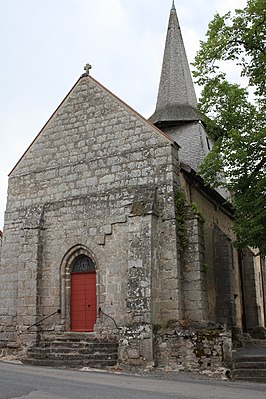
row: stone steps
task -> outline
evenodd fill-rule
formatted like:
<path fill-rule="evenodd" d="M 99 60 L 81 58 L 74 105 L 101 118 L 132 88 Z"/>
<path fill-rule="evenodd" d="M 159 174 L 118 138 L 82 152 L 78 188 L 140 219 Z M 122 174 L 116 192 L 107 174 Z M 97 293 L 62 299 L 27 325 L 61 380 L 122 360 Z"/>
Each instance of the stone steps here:
<path fill-rule="evenodd" d="M 70 356 L 75 356 L 75 358 L 80 358 L 89 357 L 92 359 L 98 358 L 99 359 L 104 359 L 107 357 L 115 357 L 117 353 L 117 350 L 108 351 L 104 351 L 96 350 L 95 351 L 89 350 L 90 351 L 84 350 L 77 350 L 79 351 L 72 350 L 68 348 L 53 349 L 41 348 L 38 348 L 28 351 L 28 356 L 34 358 L 42 358 L 46 357 L 53 358 L 66 358 Z"/>
<path fill-rule="evenodd" d="M 95 343 L 91 342 L 87 343 L 83 342 L 60 342 L 54 341 L 56 342 L 47 342 L 41 343 L 38 347 L 38 348 L 43 349 L 58 349 L 62 348 L 67 349 L 71 349 L 71 350 L 75 349 L 76 351 L 81 350 L 93 351 L 98 350 L 111 350 L 115 347 L 114 343 L 106 342 L 107 343 L 102 342 L 102 343 L 97 342 Z M 30 349 L 31 350 L 35 349 L 35 347 Z"/>
<path fill-rule="evenodd" d="M 253 382 L 261 382 L 266 383 L 266 369 L 261 369 L 257 367 L 258 368 L 251 369 L 253 368 L 241 369 L 234 369 L 232 373 L 233 380 L 243 380 Z"/>
<path fill-rule="evenodd" d="M 250 341 L 249 346 L 250 347 L 261 347 L 266 348 L 266 340 L 262 340 L 254 339 Z"/>
<path fill-rule="evenodd" d="M 65 334 L 67 335 L 48 337 L 40 341 L 39 345 L 29 348 L 25 358 L 21 359 L 23 363 L 41 366 L 57 367 L 64 368 L 80 368 L 84 367 L 97 368 L 102 368 L 116 365 L 118 357 L 118 344 L 115 338 L 101 338 L 93 336 Z"/>
<path fill-rule="evenodd" d="M 255 369 L 262 369 L 262 370 L 266 369 L 266 359 L 265 361 L 263 360 L 258 362 L 257 360 L 249 360 L 249 361 L 244 359 L 241 363 L 239 362 L 235 362 L 235 365 L 237 369 L 248 369 L 250 368 L 254 370 Z"/>
<path fill-rule="evenodd" d="M 56 368 L 79 369 L 85 367 L 93 368 L 98 369 L 103 369 L 109 367 L 115 366 L 117 362 L 117 360 L 106 360 L 102 361 L 83 359 L 84 360 L 78 359 L 80 360 L 66 359 L 62 360 L 46 358 L 44 359 L 27 358 L 22 360 L 24 364 L 46 367 Z"/>
<path fill-rule="evenodd" d="M 263 345 L 259 346 L 257 341 L 256 345 L 255 345 L 240 349 L 235 352 L 233 357 L 234 367 L 232 371 L 232 378 L 235 380 L 243 380 L 253 382 L 261 382 L 266 383 L 266 347 Z"/>

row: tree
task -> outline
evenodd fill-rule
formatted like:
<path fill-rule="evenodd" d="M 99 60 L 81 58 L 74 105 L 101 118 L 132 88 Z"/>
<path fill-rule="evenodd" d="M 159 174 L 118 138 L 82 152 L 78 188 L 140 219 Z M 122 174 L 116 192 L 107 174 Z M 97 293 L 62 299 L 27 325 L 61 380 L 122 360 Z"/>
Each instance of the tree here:
<path fill-rule="evenodd" d="M 201 41 L 199 50 L 195 58 L 193 75 L 197 78 L 197 83 L 203 86 L 199 106 L 200 110 L 206 117 L 205 121 L 207 130 L 215 141 L 213 148 L 201 166 L 200 173 L 206 182 L 214 187 L 223 186 L 231 192 L 235 215 L 234 229 L 236 233 L 238 247 L 242 248 L 248 245 L 259 249 L 261 254 L 266 255 L 266 163 L 265 94 L 266 48 L 265 44 L 266 30 L 266 9 L 264 0 L 248 0 L 245 9 L 235 10 L 234 15 L 230 12 L 222 16 L 216 14 L 208 27 L 205 41 Z M 247 88 L 227 81 L 227 76 L 223 69 L 228 63 L 234 68 L 240 70 L 240 78 L 249 84 Z"/>

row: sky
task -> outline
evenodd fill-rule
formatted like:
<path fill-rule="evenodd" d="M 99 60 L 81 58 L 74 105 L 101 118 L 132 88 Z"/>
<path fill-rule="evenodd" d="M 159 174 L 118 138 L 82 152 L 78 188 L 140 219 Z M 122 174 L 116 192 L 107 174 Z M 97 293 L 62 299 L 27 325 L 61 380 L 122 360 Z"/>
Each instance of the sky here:
<path fill-rule="evenodd" d="M 84 65 L 89 62 L 92 66 L 91 75 L 124 101 L 145 117 L 151 116 L 155 108 L 168 20 L 173 0 L 0 0 L 1 11 L 0 38 L 2 60 L 0 64 L 0 222 L 0 229 L 3 230 L 5 208 L 7 193 L 8 175 L 17 162 L 62 100 L 83 72 Z M 208 24 L 216 12 L 222 13 L 246 6 L 246 0 L 174 0 L 189 61 L 192 62 L 199 47 L 199 41 L 204 39 Z"/>

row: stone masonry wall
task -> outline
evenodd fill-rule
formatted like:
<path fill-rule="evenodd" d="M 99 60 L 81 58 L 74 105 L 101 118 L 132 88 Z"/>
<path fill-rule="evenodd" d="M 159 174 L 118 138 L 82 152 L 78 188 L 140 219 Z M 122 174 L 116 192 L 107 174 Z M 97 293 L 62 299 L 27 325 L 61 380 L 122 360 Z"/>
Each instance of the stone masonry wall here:
<path fill-rule="evenodd" d="M 157 361 L 160 368 L 164 368 L 168 370 L 180 370 L 201 371 L 205 373 L 209 372 L 210 376 L 216 374 L 220 376 L 225 373 L 226 369 L 231 367 L 232 360 L 231 355 L 231 349 L 232 345 L 230 333 L 222 330 L 214 326 L 211 329 L 210 325 L 193 325 L 175 323 L 157 331 Z"/>
<path fill-rule="evenodd" d="M 220 323 L 225 324 L 230 327 L 235 326 L 235 320 L 236 320 L 234 299 L 233 284 L 233 266 L 234 268 L 232 253 L 232 244 L 228 237 L 215 225 L 214 232 L 214 252 L 215 256 L 214 279 L 216 293 L 215 304 L 216 321 Z"/>
<path fill-rule="evenodd" d="M 3 236 L 2 238 L 2 233 L 0 230 L 0 261 L 1 263 L 1 259 L 2 247 L 2 240 Z"/>
<path fill-rule="evenodd" d="M 242 295 L 241 290 L 239 264 L 237 251 L 231 244 L 236 240 L 232 229 L 233 221 L 229 214 L 222 209 L 217 203 L 203 193 L 196 187 L 182 179 L 181 184 L 183 190 L 186 194 L 187 202 L 197 211 L 204 222 L 201 240 L 201 249 L 204 245 L 204 254 L 201 272 L 203 284 L 206 282 L 207 287 L 206 291 L 208 304 L 204 318 L 216 322 L 235 324 L 238 328 L 242 328 L 242 305 L 241 301 Z"/>
<path fill-rule="evenodd" d="M 193 122 L 177 126 L 163 129 L 166 134 L 167 134 L 177 142 L 180 147 L 179 154 L 180 161 L 186 164 L 191 166 L 194 170 L 198 170 L 198 167 L 202 162 L 204 158 L 208 153 L 212 145 L 211 141 L 208 137 L 204 128 L 201 122 Z"/>
<path fill-rule="evenodd" d="M 1 323 L 1 341 L 16 341 L 27 342 L 27 327 L 58 308 L 62 305 L 61 265 L 66 253 L 77 246 L 87 248 L 96 261 L 98 304 L 120 324 L 151 321 L 153 317 L 157 322 L 174 314 L 177 319 L 180 314 L 177 247 L 173 194 L 173 186 L 179 184 L 177 148 L 166 137 L 90 77 L 84 77 L 77 83 L 12 172 L 9 181 L 8 198 L 4 231 L 3 254 L 0 277 Z M 44 324 L 46 329 L 65 329 L 67 320 L 53 317 Z M 145 211 L 138 213 L 133 207 L 139 201 L 144 203 Z M 136 283 L 141 286 L 138 299 L 132 288 Z M 157 209 L 150 209 L 150 192 Z M 151 294 L 155 297 L 155 306 L 151 306 Z M 168 272 L 164 277 L 165 268 Z"/>
<path fill-rule="evenodd" d="M 253 328 L 260 325 L 259 315 L 260 316 L 259 302 L 257 297 L 258 295 L 258 291 L 256 288 L 257 283 L 256 279 L 254 263 L 254 255 L 251 250 L 247 248 L 243 253 L 242 266 L 244 278 L 244 294 L 246 317 L 246 326 L 248 332 L 252 333 Z"/>
<path fill-rule="evenodd" d="M 262 287 L 262 298 L 264 301 L 264 305 L 266 301 L 266 258 L 262 258 L 261 261 L 261 269 Z M 266 306 L 263 307 L 264 317 L 264 325 L 266 329 Z"/>
<path fill-rule="evenodd" d="M 183 304 L 184 308 L 183 317 L 190 320 L 197 321 L 208 320 L 208 307 L 207 288 L 206 271 L 204 270 L 205 260 L 205 248 L 204 229 L 203 222 L 200 217 L 194 216 L 191 215 L 186 223 L 187 245 L 182 254 L 182 284 Z"/>

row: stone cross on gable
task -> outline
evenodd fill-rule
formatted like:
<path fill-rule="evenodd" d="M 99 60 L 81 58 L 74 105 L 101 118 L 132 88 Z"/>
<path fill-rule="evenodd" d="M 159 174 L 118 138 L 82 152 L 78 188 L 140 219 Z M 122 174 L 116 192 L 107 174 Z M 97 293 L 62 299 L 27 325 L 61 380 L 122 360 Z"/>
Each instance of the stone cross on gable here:
<path fill-rule="evenodd" d="M 86 70 L 86 75 L 89 75 L 90 69 L 93 67 L 91 65 L 87 63 L 84 67 L 85 72 Z"/>

